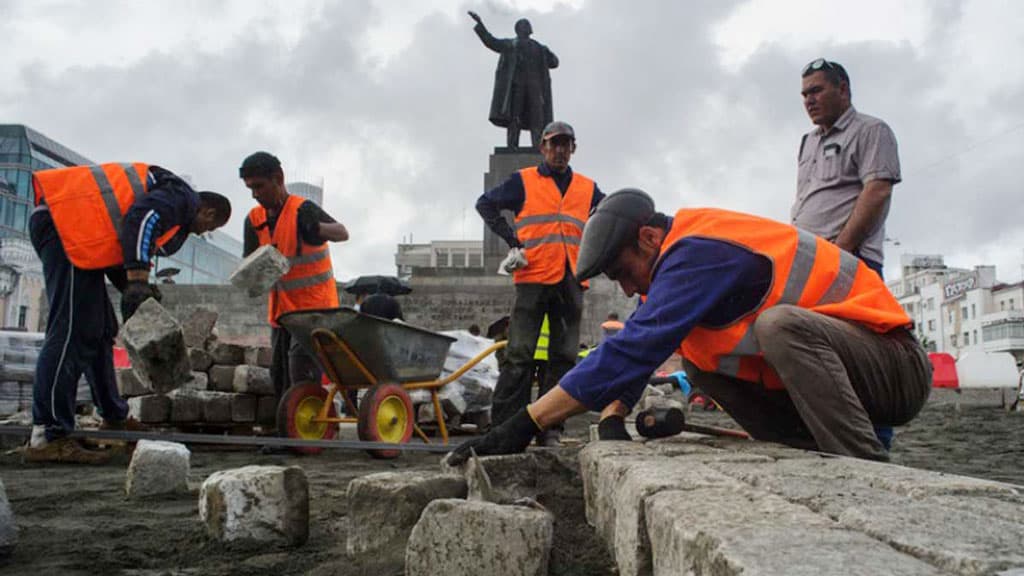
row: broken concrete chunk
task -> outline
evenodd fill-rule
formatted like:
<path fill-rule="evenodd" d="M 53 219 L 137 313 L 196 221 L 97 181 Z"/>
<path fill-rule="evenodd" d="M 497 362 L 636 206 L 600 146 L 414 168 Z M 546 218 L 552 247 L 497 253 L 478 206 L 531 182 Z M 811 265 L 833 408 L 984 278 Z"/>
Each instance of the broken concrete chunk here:
<path fill-rule="evenodd" d="M 142 382 L 132 368 L 118 368 L 115 372 L 118 391 L 122 398 L 127 398 L 145 395 L 154 393 L 152 388 Z"/>
<path fill-rule="evenodd" d="M 265 466 L 249 466 L 241 468 L 215 472 L 202 485 L 199 500 L 200 516 L 212 538 L 222 542 L 245 541 L 300 545 L 307 540 L 309 529 L 309 495 L 307 479 L 302 469 L 297 467 Z"/>
<path fill-rule="evenodd" d="M 384 472 L 353 479 L 347 488 L 348 516 L 352 527 L 374 526 L 372 530 L 354 528 L 347 532 L 346 550 L 349 556 L 358 556 L 372 553 L 379 563 L 393 563 L 400 566 L 404 559 L 406 543 L 411 532 L 426 506 L 433 500 L 441 498 L 464 498 L 467 492 L 466 481 L 460 475 L 431 472 Z"/>
<path fill-rule="evenodd" d="M 142 383 L 150 387 L 154 392 L 163 393 L 173 390 L 187 380 L 191 370 L 186 351 L 181 327 L 171 314 L 166 311 L 158 302 L 151 298 L 145 301 L 124 326 L 123 332 L 125 345 L 130 357 L 132 366 Z"/>
<path fill-rule="evenodd" d="M 209 389 L 209 377 L 206 372 L 196 371 L 191 372 L 191 380 L 187 381 L 179 390 L 185 390 L 200 391 Z"/>
<path fill-rule="evenodd" d="M 538 494 L 537 480 L 538 466 L 535 457 L 529 453 L 471 458 L 465 465 L 465 476 L 468 486 L 468 498 L 499 503 L 510 503 L 522 498 L 536 498 Z M 480 474 L 475 468 L 483 467 L 487 474 Z M 491 482 L 488 487 L 484 481 L 485 476 Z"/>
<path fill-rule="evenodd" d="M 235 394 L 232 399 L 231 408 L 232 406 L 231 418 L 234 423 L 255 423 L 257 406 L 257 396 L 242 394 Z"/>
<path fill-rule="evenodd" d="M 208 374 L 209 374 L 208 389 L 223 392 L 232 392 L 234 389 L 234 380 L 235 366 L 231 365 L 214 365 L 210 367 Z"/>
<path fill-rule="evenodd" d="M 269 292 L 274 285 L 290 268 L 290 264 L 287 258 L 271 245 L 263 245 L 243 260 L 231 275 L 229 280 L 235 287 L 246 291 L 249 297 L 254 297 Z"/>
<path fill-rule="evenodd" d="M 195 390 L 176 390 L 168 395 L 171 401 L 170 421 L 174 423 L 193 423 L 202 420 L 203 414 L 202 402 Z"/>
<path fill-rule="evenodd" d="M 275 390 L 271 378 L 269 369 L 257 366 L 243 365 L 236 366 L 233 376 L 233 389 L 236 393 L 259 395 L 275 395 Z"/>
<path fill-rule="evenodd" d="M 218 318 L 219 313 L 214 310 L 200 308 L 193 311 L 189 316 L 182 324 L 184 338 L 186 346 L 190 348 L 204 348 L 209 341 L 213 339 L 212 334 L 214 326 Z"/>
<path fill-rule="evenodd" d="M 206 372 L 213 363 L 213 358 L 206 350 L 198 348 L 190 348 L 188 351 L 189 362 L 193 371 Z"/>
<path fill-rule="evenodd" d="M 10 555 L 17 542 L 18 536 L 18 531 L 13 513 L 8 500 L 2 480 L 0 480 L 0 557 L 5 557 Z"/>
<path fill-rule="evenodd" d="M 528 507 L 500 505 L 486 502 L 451 499 L 439 499 L 431 502 L 422 513 L 409 538 L 406 553 L 406 576 L 433 576 L 439 574 L 500 574 L 504 576 L 546 576 L 553 534 L 553 519 L 550 513 Z"/>
<path fill-rule="evenodd" d="M 183 444 L 161 441 L 140 440 L 135 447 L 126 477 L 126 493 L 129 498 L 141 498 L 149 496 L 188 491 L 188 480 L 190 451 Z"/>
<path fill-rule="evenodd" d="M 128 399 L 129 411 L 129 415 L 139 421 L 145 423 L 161 423 L 166 422 L 170 419 L 171 405 L 171 401 L 168 396 L 160 394 L 152 394 L 148 395 L 135 397 Z"/>
<path fill-rule="evenodd" d="M 245 348 L 239 345 L 217 340 L 208 344 L 207 350 L 216 365 L 229 365 L 233 366 L 243 364 Z"/>
<path fill-rule="evenodd" d="M 244 358 L 245 364 L 253 365 L 267 368 L 271 367 L 273 359 L 273 349 L 265 346 L 246 347 Z"/>

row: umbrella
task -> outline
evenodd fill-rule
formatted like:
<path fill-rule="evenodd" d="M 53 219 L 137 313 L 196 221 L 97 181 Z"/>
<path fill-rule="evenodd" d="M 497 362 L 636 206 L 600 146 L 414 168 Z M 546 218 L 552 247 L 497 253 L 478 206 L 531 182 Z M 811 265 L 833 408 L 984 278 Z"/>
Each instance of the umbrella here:
<path fill-rule="evenodd" d="M 344 290 L 349 293 L 354 295 L 365 294 L 372 294 L 380 292 L 391 295 L 402 295 L 411 293 L 412 290 L 405 282 L 394 276 L 370 275 L 362 276 L 348 282 L 344 285 Z"/>

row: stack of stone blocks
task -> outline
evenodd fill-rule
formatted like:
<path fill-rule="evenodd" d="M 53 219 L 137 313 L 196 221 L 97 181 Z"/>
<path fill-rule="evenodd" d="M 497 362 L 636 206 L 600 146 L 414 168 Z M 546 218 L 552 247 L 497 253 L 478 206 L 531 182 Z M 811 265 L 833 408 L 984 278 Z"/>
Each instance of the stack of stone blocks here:
<path fill-rule="evenodd" d="M 173 426 L 212 425 L 256 425 L 271 426 L 275 423 L 277 403 L 269 369 L 272 359 L 271 348 L 263 346 L 245 346 L 219 340 L 215 328 L 218 312 L 208 309 L 197 309 L 180 325 L 153 300 L 146 302 L 125 326 L 125 340 L 133 368 L 117 369 L 117 385 L 122 396 L 128 400 L 131 415 L 145 424 Z M 158 342 L 163 351 L 151 353 L 157 360 L 144 357 L 143 350 L 154 345 L 150 342 Z M 147 342 L 142 347 L 134 341 Z"/>

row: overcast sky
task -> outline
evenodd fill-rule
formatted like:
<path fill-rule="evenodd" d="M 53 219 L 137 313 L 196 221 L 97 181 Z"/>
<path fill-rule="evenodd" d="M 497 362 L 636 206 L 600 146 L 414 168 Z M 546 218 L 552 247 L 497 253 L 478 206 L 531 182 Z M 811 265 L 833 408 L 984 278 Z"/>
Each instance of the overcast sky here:
<path fill-rule="evenodd" d="M 575 125 L 579 145 L 573 168 L 594 178 L 606 193 L 629 185 L 648 190 L 666 213 L 684 206 L 719 206 L 786 220 L 795 192 L 797 145 L 811 125 L 800 102 L 800 68 L 819 55 L 843 63 L 851 75 L 854 106 L 889 123 L 898 138 L 904 181 L 896 186 L 888 227 L 887 274 L 896 275 L 900 252 L 942 253 L 952 265 L 996 264 L 1002 281 L 1020 281 L 1024 256 L 1024 194 L 1017 170 L 1024 160 L 1024 3 L 1011 0 L 743 1 L 508 1 L 465 2 L 434 0 L 256 1 L 110 1 L 0 0 L 0 123 L 25 123 L 96 161 L 138 160 L 163 165 L 231 198 L 236 212 L 225 231 L 240 238 L 243 216 L 254 203 L 236 173 L 244 156 L 262 148 L 282 158 L 287 180 L 325 181 L 325 209 L 350 229 L 351 241 L 332 247 L 337 277 L 394 272 L 394 246 L 410 234 L 414 240 L 481 238 L 483 225 L 473 208 L 493 146 L 504 144 L 504 132 L 486 121 L 497 56 L 479 43 L 465 9 L 475 9 L 495 36 L 509 37 L 516 18 L 529 17 L 537 39 L 557 53 L 562 65 L 552 72 L 555 116 Z"/>

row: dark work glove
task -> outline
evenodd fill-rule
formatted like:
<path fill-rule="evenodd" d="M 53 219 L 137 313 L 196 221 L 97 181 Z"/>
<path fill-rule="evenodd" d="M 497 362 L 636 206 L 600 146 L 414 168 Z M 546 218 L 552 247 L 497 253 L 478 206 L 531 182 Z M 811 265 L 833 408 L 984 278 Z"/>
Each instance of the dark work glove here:
<path fill-rule="evenodd" d="M 121 302 L 121 306 L 122 322 L 127 322 L 143 302 L 149 298 L 153 298 L 159 302 L 162 300 L 162 296 L 157 286 L 144 281 L 136 280 L 129 280 L 126 285 L 122 293 Z"/>
<path fill-rule="evenodd" d="M 483 436 L 465 442 L 449 454 L 446 461 L 449 465 L 456 466 L 463 464 L 470 456 L 470 450 L 474 449 L 478 456 L 518 453 L 523 452 L 534 438 L 542 430 L 535 424 L 525 407 L 512 417 L 494 428 Z"/>
<path fill-rule="evenodd" d="M 602 441 L 631 441 L 632 439 L 625 426 L 625 420 L 623 416 L 610 416 L 601 420 L 598 425 L 598 438 Z"/>

